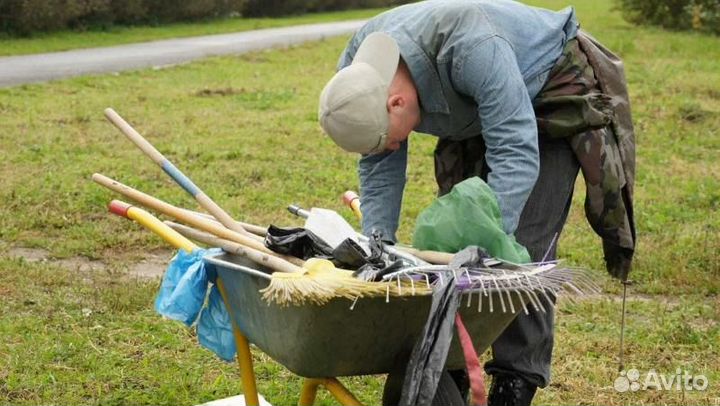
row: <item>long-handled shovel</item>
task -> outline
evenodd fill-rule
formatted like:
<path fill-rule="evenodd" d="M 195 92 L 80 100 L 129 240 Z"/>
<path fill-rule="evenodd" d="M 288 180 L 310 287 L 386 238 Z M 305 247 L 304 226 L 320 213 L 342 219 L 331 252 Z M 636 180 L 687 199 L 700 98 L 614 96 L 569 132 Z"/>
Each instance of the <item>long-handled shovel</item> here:
<path fill-rule="evenodd" d="M 156 163 L 179 185 L 187 192 L 205 209 L 222 223 L 225 227 L 242 234 L 248 234 L 246 230 L 197 186 L 171 162 L 165 157 L 149 142 L 119 115 L 111 108 L 107 108 L 104 112 L 107 119 L 112 123 L 145 154 Z"/>

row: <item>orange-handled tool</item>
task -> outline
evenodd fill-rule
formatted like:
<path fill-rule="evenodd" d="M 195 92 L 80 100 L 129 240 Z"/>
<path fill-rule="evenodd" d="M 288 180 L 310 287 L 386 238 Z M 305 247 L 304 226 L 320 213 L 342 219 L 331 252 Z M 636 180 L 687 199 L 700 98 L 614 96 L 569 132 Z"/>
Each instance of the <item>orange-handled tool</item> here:
<path fill-rule="evenodd" d="M 161 221 L 151 214 L 142 209 L 118 200 L 113 200 L 109 206 L 109 210 L 113 213 L 136 221 L 158 235 L 176 248 L 185 250 L 189 253 L 199 247 L 180 233 Z M 229 247 L 228 251 L 245 257 L 257 263 L 265 265 L 274 270 L 288 273 L 301 272 L 302 268 L 280 258 L 264 253 L 249 246 L 223 240 L 216 241 L 225 243 L 225 245 L 219 245 L 223 248 Z"/>
<path fill-rule="evenodd" d="M 188 239 L 180 234 L 146 211 L 142 209 L 118 200 L 112 200 L 108 207 L 109 211 L 114 214 L 131 219 L 137 222 L 155 233 L 176 248 L 181 249 L 189 253 L 198 248 L 198 246 Z"/>
<path fill-rule="evenodd" d="M 360 209 L 360 199 L 357 193 L 353 191 L 349 190 L 343 193 L 342 198 L 343 203 L 351 209 L 359 220 L 362 221 L 362 213 Z"/>

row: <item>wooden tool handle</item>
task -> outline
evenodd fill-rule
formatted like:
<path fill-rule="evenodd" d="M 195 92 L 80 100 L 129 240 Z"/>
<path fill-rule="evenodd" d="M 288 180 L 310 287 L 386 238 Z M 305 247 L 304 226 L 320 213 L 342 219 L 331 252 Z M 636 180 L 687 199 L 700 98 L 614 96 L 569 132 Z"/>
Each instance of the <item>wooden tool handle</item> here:
<path fill-rule="evenodd" d="M 208 196 L 171 162 L 117 113 L 111 108 L 106 108 L 104 112 L 107 119 L 112 123 L 130 140 L 144 153 L 156 163 L 180 186 L 188 193 L 195 198 L 198 203 L 222 223 L 226 227 L 230 229 L 243 234 L 247 234 L 246 230 Z"/>
<path fill-rule="evenodd" d="M 268 227 L 264 227 L 249 223 L 245 222 L 237 221 L 244 229 L 250 233 L 263 238 L 267 235 Z M 204 212 L 200 212 L 186 209 L 190 214 L 201 217 L 205 218 L 218 224 L 220 224 L 216 218 L 210 214 Z"/>
<path fill-rule="evenodd" d="M 97 173 L 92 176 L 92 180 L 101 185 L 107 188 L 123 195 L 146 207 L 157 211 L 197 228 L 222 238 L 236 242 L 270 255 L 275 255 L 295 264 L 300 265 L 304 263 L 301 259 L 289 256 L 284 256 L 273 252 L 266 248 L 262 242 L 260 237 L 248 234 L 241 234 L 220 225 L 214 222 L 192 214 L 186 210 L 169 204 L 161 200 L 132 188 L 103 175 Z"/>
<path fill-rule="evenodd" d="M 432 264 L 443 265 L 449 264 L 454 254 L 444 252 L 427 250 L 420 250 L 410 247 L 400 246 L 395 247 L 402 251 L 406 252 Z"/>
<path fill-rule="evenodd" d="M 106 108 L 104 111 L 106 118 L 113 124 L 144 153 L 160 166 L 166 158 L 162 154 L 116 112 L 111 108 Z"/>
<path fill-rule="evenodd" d="M 208 233 L 197 230 L 196 229 L 172 222 L 165 222 L 165 225 L 170 227 L 174 230 L 187 237 L 211 246 L 222 248 L 224 251 L 242 256 L 247 258 L 258 264 L 263 265 L 276 271 L 289 273 L 296 272 L 303 272 L 302 268 L 282 259 L 259 251 L 232 241 L 220 238 Z"/>

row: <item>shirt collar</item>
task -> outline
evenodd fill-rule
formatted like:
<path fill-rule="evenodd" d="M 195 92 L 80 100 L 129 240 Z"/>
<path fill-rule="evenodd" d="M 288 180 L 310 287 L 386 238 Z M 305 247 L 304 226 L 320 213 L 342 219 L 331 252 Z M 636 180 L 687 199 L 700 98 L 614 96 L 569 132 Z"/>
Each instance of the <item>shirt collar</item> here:
<path fill-rule="evenodd" d="M 394 37 L 398 43 L 400 49 L 400 53 L 408 68 L 415 84 L 423 111 L 430 113 L 440 113 L 449 114 L 449 108 L 443 92 L 436 65 L 431 61 L 427 55 L 412 39 L 401 33 L 392 32 L 388 34 Z"/>

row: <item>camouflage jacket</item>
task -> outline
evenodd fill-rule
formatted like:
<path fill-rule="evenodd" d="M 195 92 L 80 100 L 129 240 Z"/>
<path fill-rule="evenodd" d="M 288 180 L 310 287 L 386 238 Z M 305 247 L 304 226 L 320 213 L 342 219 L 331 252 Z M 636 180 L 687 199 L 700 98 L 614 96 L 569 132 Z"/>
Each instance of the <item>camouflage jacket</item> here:
<path fill-rule="evenodd" d="M 625 281 L 630 270 L 636 242 L 632 200 L 635 170 L 635 142 L 625 77 L 621 60 L 592 37 L 582 31 L 578 31 L 577 42 L 569 43 L 550 75 L 551 79 L 543 88 L 534 101 L 539 131 L 553 137 L 569 137 L 570 143 L 581 166 L 587 189 L 585 205 L 586 216 L 593 229 L 602 239 L 607 270 L 613 276 Z"/>

